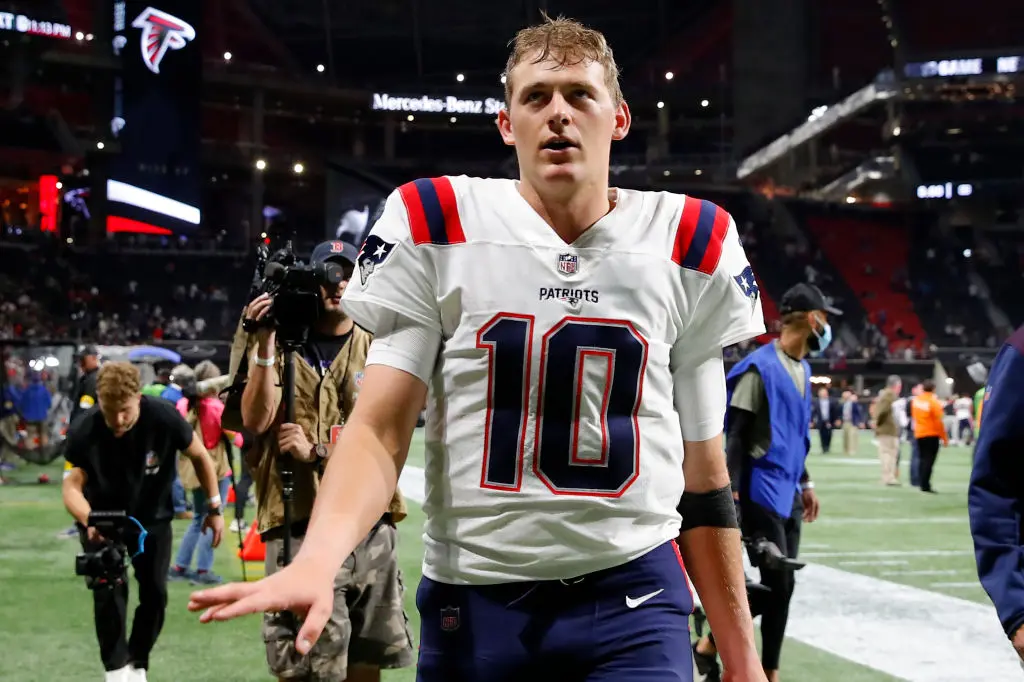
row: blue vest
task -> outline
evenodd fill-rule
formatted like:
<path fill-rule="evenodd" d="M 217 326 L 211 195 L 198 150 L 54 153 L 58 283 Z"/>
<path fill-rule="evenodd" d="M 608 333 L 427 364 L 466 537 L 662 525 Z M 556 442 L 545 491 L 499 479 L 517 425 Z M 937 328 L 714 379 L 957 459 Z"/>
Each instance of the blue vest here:
<path fill-rule="evenodd" d="M 743 374 L 752 366 L 757 368 L 765 388 L 767 398 L 771 428 L 771 442 L 765 456 L 753 460 L 748 492 L 751 500 L 785 518 L 790 516 L 809 447 L 809 429 L 811 413 L 810 365 L 805 361 L 801 361 L 805 378 L 804 396 L 800 394 L 790 375 L 779 358 L 774 342 L 761 347 L 732 368 L 726 379 L 729 404 L 736 385 Z"/>

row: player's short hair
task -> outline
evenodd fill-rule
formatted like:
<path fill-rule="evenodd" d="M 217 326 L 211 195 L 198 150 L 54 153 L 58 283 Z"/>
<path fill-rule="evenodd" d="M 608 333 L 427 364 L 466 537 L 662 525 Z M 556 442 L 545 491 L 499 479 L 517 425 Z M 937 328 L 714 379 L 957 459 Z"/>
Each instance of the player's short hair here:
<path fill-rule="evenodd" d="M 141 393 L 141 375 L 139 369 L 133 364 L 129 362 L 107 362 L 100 368 L 97 378 L 96 394 L 100 402 L 110 404 L 119 404 Z"/>
<path fill-rule="evenodd" d="M 532 56 L 532 63 L 537 64 L 549 59 L 555 60 L 561 68 L 586 62 L 596 62 L 602 65 L 605 71 L 605 83 L 616 106 L 622 103 L 624 99 L 619 82 L 619 70 L 611 48 L 602 32 L 587 27 L 577 21 L 563 17 L 552 19 L 545 14 L 543 23 L 521 29 L 510 43 L 512 49 L 504 69 L 506 106 L 511 104 L 512 88 L 511 75 L 512 69 Z"/>
<path fill-rule="evenodd" d="M 922 390 L 925 392 L 934 392 L 936 385 L 934 381 L 935 380 L 927 379 L 921 383 Z"/>
<path fill-rule="evenodd" d="M 902 381 L 899 375 L 890 375 L 887 379 L 886 386 L 889 388 L 893 388 L 902 383 Z"/>

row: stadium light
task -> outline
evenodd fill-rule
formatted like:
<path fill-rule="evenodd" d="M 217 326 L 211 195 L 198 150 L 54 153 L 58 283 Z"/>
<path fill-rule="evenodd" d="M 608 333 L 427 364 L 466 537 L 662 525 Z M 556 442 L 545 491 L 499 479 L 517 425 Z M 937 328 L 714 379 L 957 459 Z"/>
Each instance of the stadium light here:
<path fill-rule="evenodd" d="M 901 132 L 901 127 L 898 125 L 893 128 L 892 134 L 895 138 L 896 137 L 900 136 Z"/>
<path fill-rule="evenodd" d="M 506 84 L 507 80 L 507 76 L 505 75 L 501 75 L 500 80 L 500 81 L 502 84 Z"/>
<path fill-rule="evenodd" d="M 846 199 L 846 203 L 851 204 L 856 203 L 856 198 L 852 196 L 847 196 Z"/>
<path fill-rule="evenodd" d="M 411 114 L 410 113 L 407 117 L 407 121 L 411 122 L 415 120 L 415 116 Z"/>
<path fill-rule="evenodd" d="M 695 175 L 699 176 L 702 175 L 702 169 L 696 169 L 695 171 Z"/>
<path fill-rule="evenodd" d="M 465 79 L 465 75 L 459 72 L 456 76 L 456 80 L 461 83 L 462 81 L 463 83 Z"/>
<path fill-rule="evenodd" d="M 705 99 L 704 98 L 701 102 L 701 107 L 705 108 L 708 107 L 710 103 L 709 100 Z"/>
<path fill-rule="evenodd" d="M 318 64 L 316 68 L 316 69 L 318 73 L 322 73 L 326 70 L 323 64 Z"/>
<path fill-rule="evenodd" d="M 233 56 L 231 52 L 228 51 L 224 52 L 223 57 L 226 62 L 231 60 Z"/>
<path fill-rule="evenodd" d="M 304 171 L 304 165 L 301 163 L 295 163 L 293 167 L 293 171 L 297 174 L 302 174 Z"/>
<path fill-rule="evenodd" d="M 968 248 L 969 249 L 964 249 L 963 253 L 963 257 L 968 259 L 972 257 L 972 250 Z"/>
<path fill-rule="evenodd" d="M 86 33 L 85 40 L 87 41 L 91 41 L 94 39 L 94 35 L 92 33 L 88 33 L 87 35 Z"/>
<path fill-rule="evenodd" d="M 55 186 L 57 190 L 58 189 L 59 190 L 63 188 L 63 183 L 59 181 L 58 181 Z"/>
<path fill-rule="evenodd" d="M 662 101 L 658 101 L 660 102 L 657 102 L 657 108 L 659 109 L 663 109 L 665 105 L 666 104 Z"/>
<path fill-rule="evenodd" d="M 674 73 L 671 71 L 667 71 L 665 74 L 665 79 L 671 81 L 674 77 Z"/>
<path fill-rule="evenodd" d="M 255 164 L 256 169 L 260 171 L 264 171 L 265 170 L 267 165 L 265 160 L 263 159 L 258 159 Z"/>
<path fill-rule="evenodd" d="M 84 40 L 85 36 L 84 32 L 79 31 L 75 33 L 76 40 L 80 41 Z"/>
<path fill-rule="evenodd" d="M 101 141 L 96 144 L 97 149 L 102 150 L 105 148 L 105 144 Z"/>
<path fill-rule="evenodd" d="M 457 117 L 453 116 L 451 117 L 450 118 L 450 123 L 454 123 L 453 124 L 457 122 Z"/>

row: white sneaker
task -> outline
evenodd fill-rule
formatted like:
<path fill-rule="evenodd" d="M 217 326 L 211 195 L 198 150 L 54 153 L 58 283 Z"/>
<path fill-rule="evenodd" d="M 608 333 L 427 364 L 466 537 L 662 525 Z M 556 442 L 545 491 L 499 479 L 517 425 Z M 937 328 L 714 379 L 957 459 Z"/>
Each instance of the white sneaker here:
<path fill-rule="evenodd" d="M 129 682 L 135 678 L 131 677 L 132 674 L 132 670 L 128 665 L 120 669 L 112 671 L 107 671 L 105 674 L 105 682 Z"/>
<path fill-rule="evenodd" d="M 145 669 L 137 669 L 133 666 L 129 666 L 129 672 L 126 678 L 125 677 L 126 682 L 147 682 L 147 675 Z"/>
<path fill-rule="evenodd" d="M 236 518 L 231 523 L 229 529 L 230 532 L 236 532 L 243 531 L 247 530 L 247 528 L 245 520 Z"/>

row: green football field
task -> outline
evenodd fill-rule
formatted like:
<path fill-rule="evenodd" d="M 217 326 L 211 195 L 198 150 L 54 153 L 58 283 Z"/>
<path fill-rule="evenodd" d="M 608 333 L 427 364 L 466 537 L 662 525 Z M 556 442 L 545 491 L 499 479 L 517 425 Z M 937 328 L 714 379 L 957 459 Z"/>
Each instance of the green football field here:
<path fill-rule="evenodd" d="M 810 565 L 799 573 L 783 660 L 783 680 L 795 682 L 870 682 L 886 680 L 1003 680 L 1021 675 L 989 603 L 977 582 L 966 513 L 966 486 L 970 464 L 969 449 L 953 447 L 941 451 L 935 475 L 936 495 L 926 495 L 908 487 L 886 488 L 879 484 L 880 475 L 869 434 L 863 432 L 856 457 L 812 452 L 809 464 L 822 504 L 822 518 L 804 529 L 802 556 Z M 101 680 L 102 672 L 93 630 L 90 593 L 72 571 L 77 542 L 55 537 L 70 521 L 61 504 L 59 484 L 36 485 L 36 476 L 44 471 L 59 482 L 59 465 L 44 468 L 25 466 L 13 472 L 14 483 L 0 489 L 0 680 L 27 682 Z M 190 585 L 172 582 L 165 627 L 153 655 L 149 678 L 155 682 L 268 680 L 257 617 L 203 627 L 185 608 Z M 400 557 L 408 590 L 405 598 L 414 634 L 419 622 L 413 596 L 420 574 L 422 513 L 412 502 L 410 517 L 401 524 Z M 231 534 L 218 552 L 216 570 L 229 579 L 241 579 L 241 568 L 233 550 L 238 538 Z M 422 466 L 422 441 L 418 435 L 409 461 L 410 473 Z M 413 681 L 414 668 L 384 673 L 388 682 Z M 250 575 L 262 573 L 262 566 L 249 566 Z M 176 537 L 181 537 L 185 522 L 177 522 Z"/>

